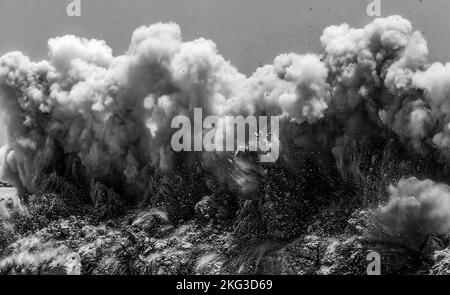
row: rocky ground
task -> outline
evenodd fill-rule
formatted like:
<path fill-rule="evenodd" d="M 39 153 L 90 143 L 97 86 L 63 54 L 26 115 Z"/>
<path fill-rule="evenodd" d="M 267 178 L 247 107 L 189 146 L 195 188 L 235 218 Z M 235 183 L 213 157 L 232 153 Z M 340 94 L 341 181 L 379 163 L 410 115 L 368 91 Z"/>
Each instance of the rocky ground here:
<path fill-rule="evenodd" d="M 237 180 L 249 182 L 243 187 L 252 187 L 252 176 L 257 174 L 259 183 L 252 192 L 237 192 L 220 184 L 200 170 L 195 173 L 189 170 L 154 176 L 146 190 L 146 199 L 138 205 L 129 205 L 112 189 L 100 181 L 91 182 L 87 187 L 53 173 L 39 176 L 35 181 L 35 192 L 19 201 L 13 188 L 3 186 L 0 191 L 0 274 L 261 274 L 332 275 L 367 274 L 367 255 L 374 250 L 381 256 L 381 274 L 450 274 L 450 235 L 420 234 L 414 247 L 407 243 L 408 236 L 387 236 L 377 224 L 373 215 L 379 205 L 386 201 L 388 194 L 385 189 L 389 183 L 394 183 L 412 167 L 425 171 L 420 165 L 427 165 L 428 161 L 405 160 L 393 152 L 385 153 L 375 162 L 372 155 L 367 156 L 367 172 L 358 169 L 351 182 L 345 182 L 335 174 L 323 172 L 320 166 L 304 162 L 302 166 L 305 171 L 294 173 L 279 167 L 268 167 L 263 170 L 242 170 L 234 175 Z M 420 222 L 411 224 L 413 234 L 421 226 Z"/>
<path fill-rule="evenodd" d="M 2 243 L 0 266 L 0 274 L 288 274 L 305 275 L 366 274 L 368 252 L 377 251 L 382 257 L 382 274 L 449 274 L 450 265 L 449 238 L 440 236 L 431 236 L 418 251 L 394 244 L 383 243 L 366 235 L 368 212 L 359 210 L 352 212 L 341 231 L 336 231 L 336 220 L 332 217 L 340 211 L 329 208 L 314 216 L 303 234 L 288 242 L 260 241 L 243 247 L 237 242 L 235 226 L 231 224 L 221 224 L 204 217 L 199 207 L 203 205 L 203 210 L 210 209 L 204 204 L 198 204 L 196 218 L 173 225 L 165 212 L 152 209 L 131 209 L 107 221 L 101 221 L 97 213 L 89 208 L 65 208 L 66 204 L 57 196 L 40 199 L 40 208 L 29 207 L 26 213 L 18 213 L 17 203 L 10 201 L 12 189 L 2 189 L 3 195 L 8 199 L 3 207 L 3 220 L 0 235 Z"/>

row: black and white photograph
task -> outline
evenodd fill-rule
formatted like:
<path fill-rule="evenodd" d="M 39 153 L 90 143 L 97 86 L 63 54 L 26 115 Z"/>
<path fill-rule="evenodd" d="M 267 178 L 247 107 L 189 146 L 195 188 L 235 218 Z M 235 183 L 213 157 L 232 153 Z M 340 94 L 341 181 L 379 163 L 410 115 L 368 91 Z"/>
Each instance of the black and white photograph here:
<path fill-rule="evenodd" d="M 25 275 L 114 276 L 169 278 L 168 291 L 207 293 L 238 290 L 261 295 L 284 284 L 276 278 L 347 276 L 433 276 L 450 274 L 450 0 L 77 0 L 0 0 L 0 279 Z"/>

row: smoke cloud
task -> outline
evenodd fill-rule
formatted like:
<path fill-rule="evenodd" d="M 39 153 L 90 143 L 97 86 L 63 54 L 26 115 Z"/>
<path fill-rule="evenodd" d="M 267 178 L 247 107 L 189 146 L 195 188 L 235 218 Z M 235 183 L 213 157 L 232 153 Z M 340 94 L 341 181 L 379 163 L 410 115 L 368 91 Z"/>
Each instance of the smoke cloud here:
<path fill-rule="evenodd" d="M 412 248 L 417 249 L 425 242 L 428 235 L 433 234 L 446 234 L 450 232 L 450 187 L 445 184 L 438 184 L 430 180 L 421 181 L 414 177 L 402 180 L 395 186 L 391 186 L 389 190 L 390 194 L 389 202 L 377 211 L 376 217 L 379 233 L 383 235 L 383 239 L 404 244 Z"/>
<path fill-rule="evenodd" d="M 144 187 L 155 170 L 164 171 L 172 169 L 174 154 L 169 144 L 174 130 L 170 127 L 172 118 L 179 115 L 192 116 L 194 108 L 202 108 L 204 115 L 280 115 L 283 121 L 281 133 L 281 161 L 288 161 L 292 146 L 283 143 L 295 134 L 296 148 L 307 149 L 318 145 L 333 155 L 340 172 L 345 176 L 345 153 L 361 136 L 361 132 L 371 133 L 375 129 L 384 129 L 394 133 L 411 153 L 435 151 L 444 159 L 450 158 L 450 106 L 447 99 L 450 93 L 450 64 L 429 64 L 427 43 L 419 31 L 414 31 L 410 22 L 398 15 L 377 19 L 363 28 L 355 29 L 346 24 L 326 28 L 320 39 L 324 51 L 319 54 L 283 54 L 275 58 L 273 63 L 259 68 L 250 76 L 243 75 L 221 55 L 213 41 L 202 38 L 184 42 L 179 26 L 173 23 L 160 23 L 139 28 L 133 33 L 128 50 L 117 57 L 104 41 L 82 38 L 71 35 L 50 39 L 48 43 L 48 59 L 41 61 L 32 61 L 20 52 L 11 52 L 0 57 L 0 102 L 6 118 L 8 143 L 0 151 L 0 178 L 13 183 L 24 193 L 33 193 L 36 176 L 50 167 L 63 166 L 63 172 L 76 179 L 92 180 L 96 179 L 126 187 Z M 444 200 L 432 188 L 434 183 L 419 186 L 418 203 L 428 199 L 433 205 Z M 413 180 L 401 183 L 397 196 L 408 186 L 417 187 Z M 209 153 L 199 156 L 205 166 L 211 163 Z M 437 185 L 437 192 L 447 190 Z"/>

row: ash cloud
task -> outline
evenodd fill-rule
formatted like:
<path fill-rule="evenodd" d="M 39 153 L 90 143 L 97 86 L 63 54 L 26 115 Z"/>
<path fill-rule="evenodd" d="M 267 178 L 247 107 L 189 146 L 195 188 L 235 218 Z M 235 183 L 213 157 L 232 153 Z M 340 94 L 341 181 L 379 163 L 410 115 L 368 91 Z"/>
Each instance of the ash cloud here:
<path fill-rule="evenodd" d="M 445 184 L 439 184 L 429 180 L 425 180 L 421 181 L 414 177 L 400 180 L 398 184 L 390 186 L 389 191 L 389 200 L 387 204 L 380 207 L 375 216 L 375 223 L 379 236 L 385 241 L 390 241 L 400 243 L 415 249 L 419 249 L 426 240 L 427 236 L 433 234 L 437 234 L 444 235 L 450 233 L 450 187 Z"/>
<path fill-rule="evenodd" d="M 326 165 L 336 166 L 344 177 L 352 166 L 346 159 L 346 151 L 360 139 L 362 131 L 368 134 L 381 129 L 395 133 L 408 151 L 423 154 L 438 152 L 438 156 L 448 160 L 450 140 L 450 107 L 447 102 L 450 91 L 450 66 L 437 63 L 429 65 L 427 44 L 420 32 L 414 30 L 410 22 L 399 16 L 376 19 L 364 28 L 356 29 L 346 24 L 326 28 L 320 39 L 323 51 L 317 54 L 283 54 L 275 58 L 273 63 L 259 68 L 248 77 L 240 72 L 220 54 L 213 41 L 202 38 L 184 42 L 179 26 L 173 23 L 160 23 L 139 28 L 133 33 L 127 53 L 115 56 L 104 41 L 87 39 L 69 35 L 48 40 L 48 59 L 36 63 L 20 52 L 10 52 L 0 57 L 0 89 L 1 105 L 6 115 L 8 142 L 0 151 L 1 178 L 14 183 L 24 193 L 33 193 L 36 178 L 42 171 L 60 165 L 68 175 L 87 180 L 98 179 L 128 187 L 145 187 L 154 171 L 167 171 L 173 169 L 174 152 L 170 149 L 170 138 L 174 131 L 170 126 L 172 118 L 178 115 L 192 116 L 194 108 L 202 108 L 204 115 L 280 115 L 283 121 L 281 133 L 281 161 L 289 162 L 294 149 L 306 150 L 318 147 L 329 152 L 334 162 Z M 230 157 L 206 153 L 198 157 L 204 166 L 210 165 L 212 157 Z M 289 139 L 295 139 L 295 146 L 288 145 Z M 193 161 L 185 160 L 186 166 Z"/>
<path fill-rule="evenodd" d="M 171 168 L 170 138 L 173 131 L 170 127 L 171 118 L 181 114 L 191 115 L 194 108 L 201 107 L 205 115 L 216 114 L 246 113 L 250 114 L 265 111 L 271 114 L 284 114 L 300 122 L 307 121 L 312 122 L 322 117 L 327 105 L 324 97 L 325 93 L 327 70 L 317 56 L 284 55 L 277 58 L 274 65 L 261 70 L 249 79 L 240 73 L 217 52 L 216 46 L 212 41 L 201 38 L 190 42 L 182 42 L 180 28 L 175 23 L 159 24 L 138 28 L 133 34 L 128 51 L 123 55 L 113 57 L 111 49 L 103 41 L 81 38 L 70 35 L 49 40 L 49 60 L 34 62 L 20 52 L 12 52 L 0 57 L 0 81 L 2 92 L 2 107 L 7 111 L 8 145 L 2 148 L 0 155 L 2 159 L 2 178 L 11 181 L 23 190 L 33 192 L 33 178 L 44 167 L 55 165 L 54 161 L 56 148 L 61 149 L 64 156 L 73 155 L 76 159 L 68 169 L 77 171 L 87 178 L 116 179 L 129 184 L 146 183 L 149 168 L 166 170 Z"/>

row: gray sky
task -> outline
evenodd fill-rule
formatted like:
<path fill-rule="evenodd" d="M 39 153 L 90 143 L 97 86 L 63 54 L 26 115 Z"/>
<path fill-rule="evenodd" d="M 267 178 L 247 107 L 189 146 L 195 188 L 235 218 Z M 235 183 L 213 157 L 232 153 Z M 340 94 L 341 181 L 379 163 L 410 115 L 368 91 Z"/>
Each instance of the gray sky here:
<path fill-rule="evenodd" d="M 283 52 L 303 53 L 320 51 L 319 38 L 323 29 L 328 25 L 346 22 L 353 26 L 362 26 L 372 19 L 366 15 L 366 7 L 370 0 L 180 0 L 82 0 L 82 17 L 67 17 L 66 12 L 67 0 L 0 0 L 0 54 L 13 50 L 21 50 L 33 58 L 40 59 L 44 58 L 47 52 L 47 42 L 49 38 L 69 33 L 94 38 L 106 40 L 117 56 L 126 50 L 133 30 L 137 27 L 163 21 L 173 21 L 180 24 L 185 41 L 200 37 L 211 38 L 217 45 L 222 55 L 229 60 L 242 72 L 248 74 L 254 71 L 258 65 L 272 62 L 274 57 Z M 449 0 L 382 0 L 382 16 L 399 14 L 409 19 L 417 29 L 425 34 L 433 60 L 449 61 L 450 41 Z M 0 129 L 0 145 L 2 140 Z"/>
<path fill-rule="evenodd" d="M 207 37 L 216 42 L 221 53 L 243 72 L 252 73 L 259 63 L 270 63 L 277 54 L 284 52 L 295 52 L 300 53 L 319 50 L 319 38 L 323 29 L 328 25 L 346 22 L 354 26 L 360 26 L 369 22 L 371 18 L 366 15 L 366 6 L 369 0 L 185 0 L 82 0 L 82 17 L 67 17 L 65 10 L 69 0 L 0 0 L 0 54 L 15 49 L 21 50 L 34 58 L 43 58 L 47 51 L 46 43 L 49 38 L 68 33 L 106 40 L 117 54 L 123 53 L 127 48 L 132 32 L 136 27 L 161 21 L 176 21 L 181 27 L 185 41 L 199 37 Z M 449 59 L 450 41 L 449 0 L 381 0 L 383 16 L 399 14 L 411 20 L 415 27 L 425 33 L 433 59 L 445 61 Z"/>

